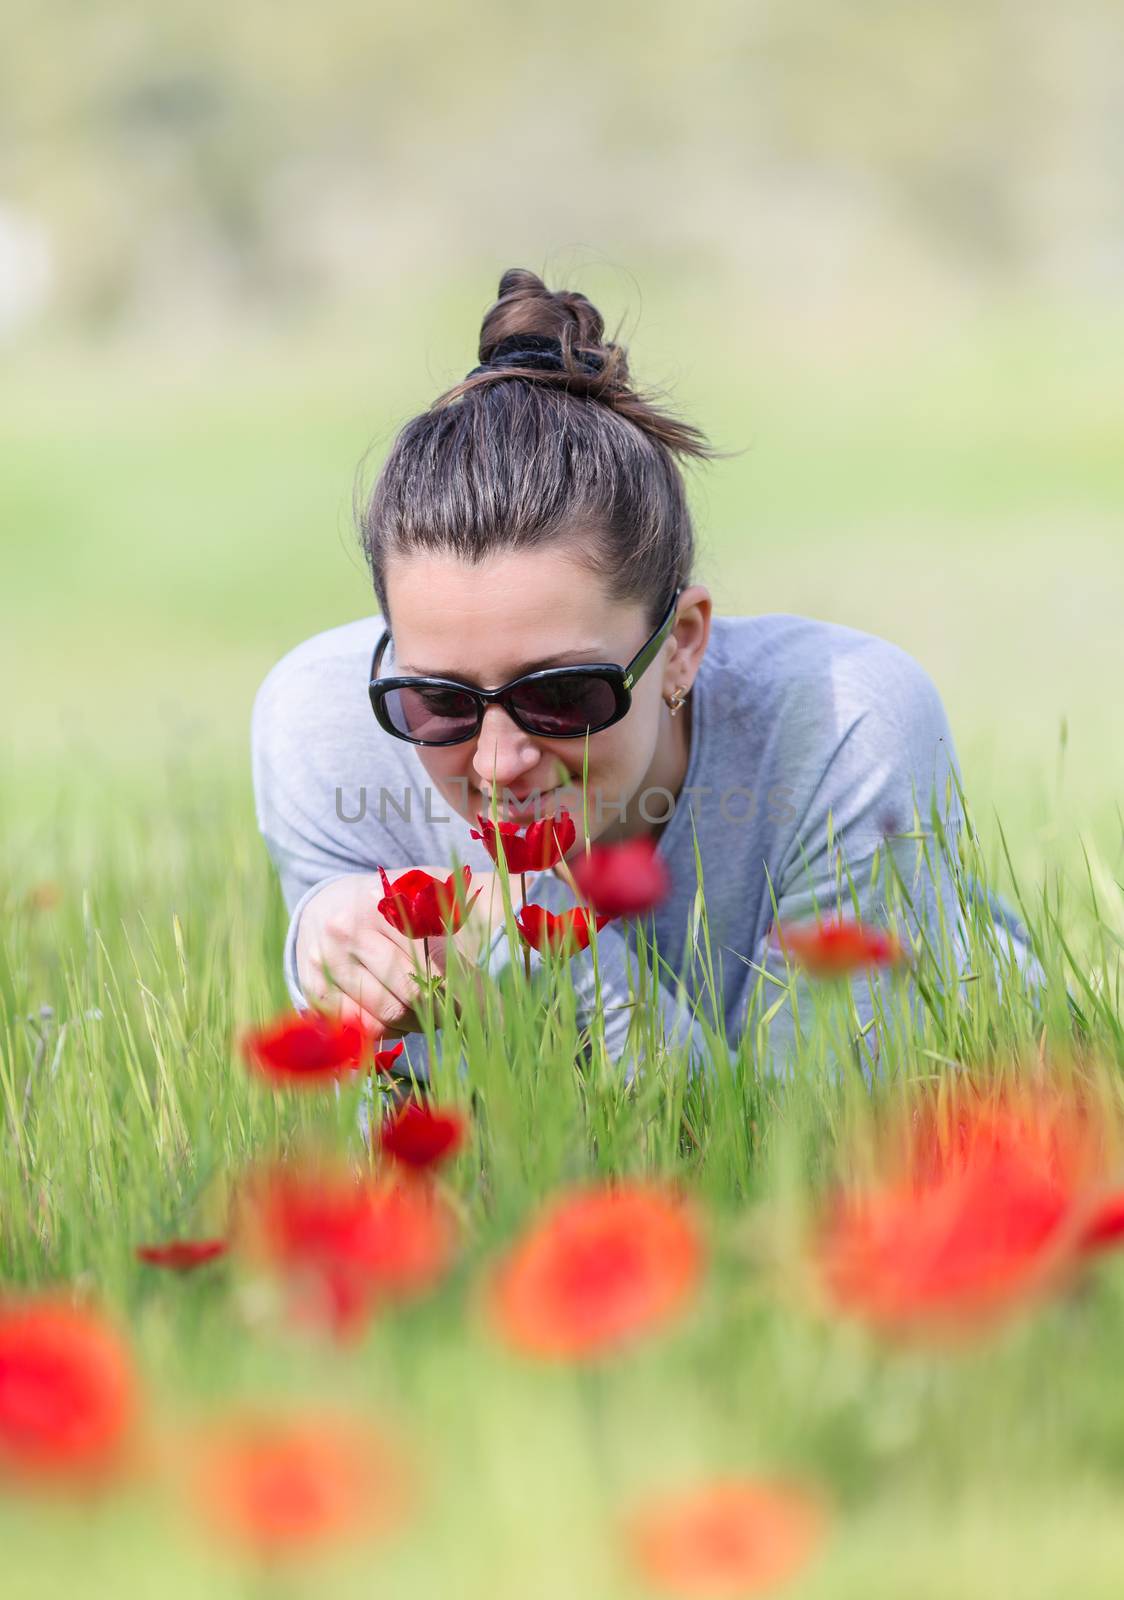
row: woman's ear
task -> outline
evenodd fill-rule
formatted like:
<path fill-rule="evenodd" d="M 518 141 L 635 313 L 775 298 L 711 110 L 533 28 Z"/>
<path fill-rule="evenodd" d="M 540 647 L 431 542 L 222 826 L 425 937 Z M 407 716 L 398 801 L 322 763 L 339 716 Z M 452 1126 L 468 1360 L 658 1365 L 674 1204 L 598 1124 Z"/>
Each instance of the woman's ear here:
<path fill-rule="evenodd" d="M 662 692 L 670 696 L 680 687 L 688 691 L 692 686 L 708 644 L 713 608 L 712 597 L 704 585 L 690 585 L 682 593 L 679 600 L 676 620 L 669 638 L 671 645 L 664 668 Z"/>

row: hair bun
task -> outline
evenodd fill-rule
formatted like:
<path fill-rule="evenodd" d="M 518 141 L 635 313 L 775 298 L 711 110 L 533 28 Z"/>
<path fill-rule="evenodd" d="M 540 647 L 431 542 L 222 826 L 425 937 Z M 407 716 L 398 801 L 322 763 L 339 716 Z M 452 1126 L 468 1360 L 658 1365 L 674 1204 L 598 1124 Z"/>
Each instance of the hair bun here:
<path fill-rule="evenodd" d="M 612 391 L 626 391 L 629 381 L 627 357 L 623 347 L 605 341 L 603 317 L 581 292 L 548 290 L 542 279 L 528 269 L 509 268 L 500 279 L 497 299 L 485 314 L 481 329 L 478 360 L 484 370 L 522 367 L 532 371 L 560 371 L 571 377 L 590 379 L 599 398 L 608 398 Z M 513 358 L 522 349 L 533 358 L 522 364 Z M 562 359 L 549 361 L 556 350 Z"/>
<path fill-rule="evenodd" d="M 466 375 L 466 381 L 481 374 L 517 370 L 522 374 L 531 371 L 558 373 L 568 373 L 565 355 L 560 340 L 552 335 L 515 333 L 506 336 L 494 347 L 486 364 L 479 365 Z M 604 357 L 596 352 L 576 352 L 575 359 L 583 373 L 591 376 L 600 373 L 604 366 Z"/>
<path fill-rule="evenodd" d="M 465 400 L 490 405 L 489 392 L 519 379 L 538 388 L 540 400 L 580 401 L 595 400 L 675 457 L 705 459 L 715 454 L 699 430 L 664 409 L 657 393 L 640 391 L 632 384 L 625 347 L 606 339 L 602 315 L 580 291 L 550 291 L 539 276 L 527 269 L 510 268 L 501 275 L 498 297 L 484 315 L 479 340 L 479 365 L 432 403 L 434 412 Z"/>

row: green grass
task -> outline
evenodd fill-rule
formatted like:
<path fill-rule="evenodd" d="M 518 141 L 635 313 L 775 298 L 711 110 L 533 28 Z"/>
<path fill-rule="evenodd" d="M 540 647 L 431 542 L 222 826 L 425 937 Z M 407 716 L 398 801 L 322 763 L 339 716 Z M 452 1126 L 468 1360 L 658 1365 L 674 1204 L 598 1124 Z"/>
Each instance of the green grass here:
<path fill-rule="evenodd" d="M 825 1000 L 806 1017 L 807 1049 L 791 1087 L 759 1081 L 746 1048 L 740 1070 L 706 1090 L 668 1060 L 629 1093 L 606 1063 L 575 1072 L 576 1039 L 565 1003 L 552 1037 L 516 981 L 506 991 L 504 1036 L 472 1016 L 439 1062 L 440 1097 L 475 1106 L 474 1138 L 452 1176 L 468 1224 L 460 1268 L 428 1303 L 384 1314 L 361 1344 L 339 1355 L 259 1318 L 226 1268 L 192 1280 L 155 1279 L 131 1259 L 137 1240 L 221 1227 L 226 1186 L 250 1156 L 312 1134 L 355 1150 L 354 1097 L 276 1096 L 250 1079 L 233 1048 L 238 1029 L 284 1003 L 277 961 L 285 912 L 238 792 L 187 768 L 130 795 L 70 785 L 54 794 L 52 815 L 8 826 L 2 963 L 4 1158 L 0 1174 L 0 1243 L 10 1283 L 72 1282 L 98 1293 L 130 1328 L 153 1416 L 177 1419 L 237 1401 L 335 1401 L 392 1425 L 418 1458 L 417 1526 L 359 1560 L 336 1559 L 285 1591 L 415 1594 L 631 1594 L 613 1554 L 612 1513 L 635 1494 L 721 1468 L 807 1473 L 828 1487 L 838 1506 L 831 1546 L 795 1594 L 1112 1594 L 1120 1557 L 1112 1508 L 1124 1491 L 1124 1409 L 1116 1370 L 1124 1312 L 1124 1269 L 1109 1261 L 1083 1290 L 955 1357 L 886 1354 L 857 1330 L 817 1318 L 796 1293 L 796 1244 L 810 1195 L 832 1169 L 839 1144 L 903 1084 L 940 1073 L 940 1060 L 997 1060 L 1041 1046 L 1062 1064 L 1094 1058 L 1115 1095 L 1124 1058 L 1118 987 L 1122 903 L 1062 903 L 1060 926 L 1027 895 L 1049 978 L 1044 995 L 999 1002 L 989 979 L 941 993 L 936 965 L 922 964 L 935 998 L 921 1028 L 889 1052 L 884 1080 L 871 1092 L 858 1072 L 828 1070 L 841 1012 Z M 494 1345 L 476 1312 L 476 1291 L 491 1259 L 557 1185 L 610 1172 L 674 1177 L 695 1195 L 706 1216 L 711 1262 L 702 1297 L 682 1324 L 594 1374 L 536 1370 Z M 191 1540 L 189 1523 L 152 1488 L 137 1487 L 101 1513 L 0 1501 L 6 1568 L 18 1594 L 62 1592 L 80 1569 L 86 1594 L 245 1592 L 243 1573 Z M 56 907 L 33 909 L 25 898 L 48 860 L 62 892 Z M 50 1003 L 56 1029 L 38 1063 L 29 1017 Z M 1068 985 L 1085 1020 L 1078 1036 L 1064 995 Z M 470 1072 L 460 1081 L 454 1064 L 463 1048 Z"/>
<path fill-rule="evenodd" d="M 11 711 L 0 788 L 0 1254 L 6 1283 L 72 1282 L 97 1293 L 130 1328 L 153 1416 L 173 1419 L 237 1399 L 332 1399 L 394 1425 L 416 1452 L 416 1523 L 391 1544 L 278 1588 L 287 1593 L 621 1597 L 634 1592 L 612 1556 L 611 1516 L 633 1493 L 721 1467 L 807 1473 L 827 1485 L 839 1506 L 829 1549 L 792 1594 L 829 1597 L 1119 1595 L 1124 1494 L 1124 1266 L 1108 1260 L 1082 1289 L 955 1358 L 885 1353 L 856 1330 L 815 1318 L 791 1291 L 792 1248 L 809 1198 L 873 1103 L 859 1075 L 825 1070 L 840 1013 L 817 1007 L 797 1082 L 785 1092 L 745 1068 L 707 1097 L 668 1062 L 631 1094 L 602 1066 L 580 1077 L 565 1019 L 547 1050 L 541 1022 L 510 992 L 503 1038 L 486 1025 L 463 1039 L 478 1108 L 473 1141 L 451 1176 L 468 1222 L 461 1266 L 430 1302 L 380 1318 L 357 1349 L 329 1353 L 256 1317 L 234 1274 L 157 1281 L 132 1260 L 138 1239 L 219 1226 L 227 1185 L 249 1157 L 310 1133 L 354 1145 L 353 1103 L 275 1096 L 249 1080 L 232 1044 L 240 1027 L 281 1007 L 284 909 L 253 819 L 246 744 L 252 691 L 280 652 L 310 632 L 369 610 L 369 590 L 348 529 L 351 474 L 365 446 L 470 363 L 464 293 L 373 341 L 330 333 L 195 358 L 65 350 L 29 353 L 0 406 L 0 519 L 11 624 L 0 647 Z M 896 1050 L 873 1100 L 954 1062 L 1041 1048 L 1070 1064 L 1080 1043 L 1115 1095 L 1124 1058 L 1119 986 L 1124 927 L 1124 836 L 1112 798 L 1123 775 L 1116 607 L 1124 558 L 1110 525 L 1124 484 L 1110 404 L 1122 333 L 1018 318 L 958 329 L 894 357 L 847 349 L 798 360 L 745 327 L 724 369 L 690 370 L 669 293 L 641 368 L 675 375 L 684 403 L 723 446 L 751 448 L 695 486 L 705 576 L 723 611 L 799 610 L 882 632 L 918 655 L 945 694 L 981 833 L 979 869 L 1013 897 L 997 816 L 1050 980 L 1042 999 L 1001 1003 L 988 981 L 956 988 Z M 495 1347 L 475 1314 L 475 1290 L 494 1255 L 555 1185 L 600 1171 L 675 1176 L 705 1209 L 712 1257 L 704 1294 L 684 1322 L 596 1376 L 534 1370 Z M 203 1549 L 159 1495 L 141 1485 L 103 1510 L 0 1499 L 6 1595 L 244 1595 L 247 1576 Z M 722 316 L 695 302 L 689 348 L 705 348 Z M 444 1097 L 469 1102 L 450 1053 L 439 1082 Z M 58 904 L 36 909 L 31 891 L 56 884 Z M 1085 1021 L 1076 1036 L 1067 988 Z"/>

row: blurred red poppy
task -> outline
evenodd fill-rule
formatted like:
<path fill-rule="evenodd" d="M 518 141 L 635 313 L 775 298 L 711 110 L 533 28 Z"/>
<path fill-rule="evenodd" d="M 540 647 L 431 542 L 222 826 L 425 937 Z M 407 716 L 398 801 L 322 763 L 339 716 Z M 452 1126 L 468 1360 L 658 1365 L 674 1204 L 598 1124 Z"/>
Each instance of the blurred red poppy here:
<path fill-rule="evenodd" d="M 1119 1241 L 1124 1200 L 1106 1191 L 1108 1169 L 1100 1131 L 1078 1102 L 1066 1095 L 1041 1091 L 1010 1091 L 979 1101 L 964 1087 L 942 1109 L 926 1102 L 916 1112 L 896 1154 L 871 1181 L 835 1196 L 820 1227 L 814 1256 L 830 1303 L 891 1335 L 930 1337 L 969 1332 L 1009 1314 L 1068 1278 L 1088 1253 Z"/>
<path fill-rule="evenodd" d="M 369 1070 L 387 1071 L 404 1049 L 401 1041 L 384 1051 L 373 1052 L 373 1037 L 357 1019 L 344 1020 L 311 1010 L 285 1013 L 264 1028 L 246 1031 L 241 1042 L 244 1059 L 277 1087 L 300 1086 L 314 1087 L 367 1064 Z"/>
<path fill-rule="evenodd" d="M 492 1284 L 490 1306 L 494 1327 L 507 1342 L 527 1355 L 559 1359 L 593 1358 L 663 1326 L 683 1310 L 701 1278 L 703 1246 L 691 1212 L 678 1198 L 655 1187 L 625 1183 L 568 1193 L 556 1198 L 503 1261 Z"/>
<path fill-rule="evenodd" d="M 381 1438 L 355 1419 L 322 1414 L 278 1417 L 235 1414 L 199 1434 L 191 1443 L 188 1459 L 190 1491 L 196 1507 L 210 1529 L 263 1560 L 273 1563 L 317 1552 L 324 1547 L 384 1532 L 398 1521 L 405 1502 L 400 1465 Z"/>
<path fill-rule="evenodd" d="M 1117 1246 L 1124 1242 L 1124 1189 L 1108 1196 L 1096 1207 L 1083 1231 L 1081 1240 L 1083 1248 L 1090 1252 Z"/>
<path fill-rule="evenodd" d="M 902 947 L 894 936 L 886 931 L 868 927 L 858 922 L 841 920 L 804 925 L 789 924 L 777 927 L 776 934 L 780 948 L 794 957 L 812 976 L 820 978 L 843 976 L 875 967 L 891 967 L 901 964 L 904 959 Z"/>
<path fill-rule="evenodd" d="M 480 831 L 471 830 L 471 837 L 482 841 L 494 861 L 498 861 L 501 847 L 509 872 L 515 876 L 548 869 L 556 865 L 572 847 L 576 838 L 576 828 L 574 820 L 567 810 L 561 809 L 556 815 L 543 818 L 525 826 L 512 822 L 494 823 L 480 815 L 476 818 Z"/>
<path fill-rule="evenodd" d="M 598 932 L 611 920 L 608 916 L 592 917 L 585 907 L 577 907 L 555 914 L 538 905 L 526 905 L 515 916 L 515 923 L 525 943 L 542 954 L 549 950 L 574 954 L 587 948 L 591 940 L 594 923 Z"/>
<path fill-rule="evenodd" d="M 799 1485 L 746 1478 L 723 1478 L 652 1498 L 625 1517 L 622 1529 L 625 1551 L 638 1575 L 649 1587 L 666 1594 L 710 1600 L 766 1593 L 795 1576 L 816 1556 L 824 1540 L 828 1519 L 825 1502 L 818 1494 Z"/>
<path fill-rule="evenodd" d="M 438 1281 L 450 1262 L 454 1241 L 453 1220 L 446 1204 L 428 1187 L 387 1183 L 333 1164 L 305 1163 L 276 1166 L 251 1174 L 242 1185 L 235 1207 L 236 1237 L 246 1254 L 282 1276 L 292 1290 L 294 1311 L 301 1319 L 325 1323 L 340 1337 L 359 1332 L 380 1302 L 419 1295 Z"/>
<path fill-rule="evenodd" d="M 207 1239 L 203 1240 L 177 1240 L 158 1245 L 137 1245 L 135 1252 L 137 1259 L 142 1263 L 179 1272 L 191 1271 L 227 1254 L 229 1246 L 225 1239 Z"/>
<path fill-rule="evenodd" d="M 121 1464 L 125 1442 L 137 1409 L 134 1374 L 128 1352 L 114 1330 L 96 1312 L 51 1297 L 0 1301 L 0 1476 L 7 1474 L 26 1480 L 91 1481 L 111 1476 Z"/>
<path fill-rule="evenodd" d="M 666 865 L 658 852 L 658 841 L 648 836 L 640 836 L 617 844 L 595 845 L 586 853 L 578 855 L 571 865 L 575 882 L 581 894 L 597 912 L 609 917 L 643 915 L 652 910 L 666 898 L 670 888 L 670 880 Z"/>
<path fill-rule="evenodd" d="M 468 898 L 471 868 L 465 865 L 460 871 L 442 880 L 420 869 L 410 869 L 391 882 L 383 868 L 379 868 L 385 893 L 376 907 L 391 925 L 411 938 L 420 939 L 442 936 L 459 930 L 481 891 Z M 463 906 L 457 903 L 458 889 L 464 902 Z"/>
<path fill-rule="evenodd" d="M 466 1119 L 456 1110 L 442 1110 L 414 1102 L 409 1102 L 381 1126 L 377 1138 L 379 1148 L 383 1154 L 402 1166 L 416 1170 L 432 1168 L 447 1160 L 457 1152 L 465 1141 Z"/>
<path fill-rule="evenodd" d="M 62 887 L 57 883 L 52 881 L 43 881 L 32 886 L 27 892 L 26 903 L 31 910 L 39 912 L 54 910 L 61 902 L 63 897 Z"/>

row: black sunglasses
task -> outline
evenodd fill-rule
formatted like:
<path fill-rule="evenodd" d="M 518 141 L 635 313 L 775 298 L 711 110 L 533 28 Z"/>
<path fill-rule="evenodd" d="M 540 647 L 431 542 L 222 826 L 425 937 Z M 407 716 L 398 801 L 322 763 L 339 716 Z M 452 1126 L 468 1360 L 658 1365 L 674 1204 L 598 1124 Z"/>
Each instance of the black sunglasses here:
<path fill-rule="evenodd" d="M 378 677 L 379 666 L 391 634 L 385 630 L 375 650 L 371 666 L 369 692 L 373 713 L 382 727 L 393 736 L 418 745 L 453 745 L 477 736 L 488 704 L 499 703 L 515 722 L 527 732 L 552 739 L 581 737 L 608 727 L 622 718 L 630 708 L 632 688 L 653 660 L 673 624 L 681 588 L 677 588 L 658 627 L 627 666 L 600 663 L 567 665 L 530 672 L 495 690 L 482 690 L 447 678 L 423 676 Z"/>

